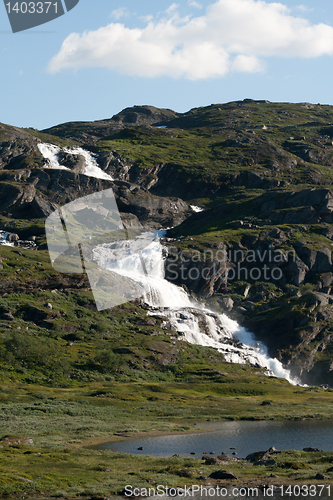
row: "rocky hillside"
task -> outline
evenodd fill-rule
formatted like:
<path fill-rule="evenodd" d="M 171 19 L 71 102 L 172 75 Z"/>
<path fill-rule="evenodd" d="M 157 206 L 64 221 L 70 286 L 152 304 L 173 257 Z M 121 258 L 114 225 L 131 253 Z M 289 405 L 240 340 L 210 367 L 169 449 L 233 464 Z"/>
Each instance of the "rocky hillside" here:
<path fill-rule="evenodd" d="M 43 221 L 57 206 L 101 189 L 113 187 L 125 224 L 175 228 L 169 232 L 167 244 L 173 247 L 166 264 L 167 275 L 170 280 L 183 285 L 218 309 L 226 311 L 255 332 L 267 345 L 272 356 L 276 356 L 306 383 L 333 383 L 333 269 L 331 260 L 333 232 L 333 107 L 324 105 L 279 103 L 247 100 L 198 108 L 182 114 L 145 105 L 128 108 L 111 118 L 94 122 L 66 123 L 41 132 L 30 129 L 24 130 L 4 125 L 0 125 L 0 229 L 36 237 L 41 253 L 45 247 Z M 95 154 L 99 165 L 114 181 L 97 179 L 82 174 L 82 156 L 62 154 L 62 162 L 69 170 L 50 170 L 38 149 L 38 142 L 51 143 L 62 147 L 79 146 Z M 197 213 L 192 206 L 200 206 L 204 211 Z"/>

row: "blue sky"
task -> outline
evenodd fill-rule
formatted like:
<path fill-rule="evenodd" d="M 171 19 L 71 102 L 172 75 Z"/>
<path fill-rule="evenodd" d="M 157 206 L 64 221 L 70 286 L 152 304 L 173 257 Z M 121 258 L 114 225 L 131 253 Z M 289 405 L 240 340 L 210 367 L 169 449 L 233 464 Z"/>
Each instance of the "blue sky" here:
<path fill-rule="evenodd" d="M 249 98 L 277 101 L 325 103 L 333 105 L 332 78 L 333 48 L 333 11 L 332 0 L 285 0 L 278 2 L 259 0 L 183 0 L 176 2 L 164 0 L 80 0 L 79 4 L 65 15 L 43 26 L 15 34 L 11 32 L 4 5 L 0 5 L 1 122 L 23 127 L 33 127 L 41 129 L 67 121 L 93 120 L 109 118 L 127 106 L 147 104 L 183 112 L 194 107 Z"/>

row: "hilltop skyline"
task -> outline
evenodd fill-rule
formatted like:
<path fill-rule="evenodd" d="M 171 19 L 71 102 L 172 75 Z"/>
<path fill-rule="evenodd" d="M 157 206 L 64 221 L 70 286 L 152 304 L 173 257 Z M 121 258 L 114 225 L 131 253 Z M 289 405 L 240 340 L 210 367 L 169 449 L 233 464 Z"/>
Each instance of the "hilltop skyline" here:
<path fill-rule="evenodd" d="M 315 6 L 307 0 L 300 5 L 296 0 L 285 0 L 280 3 L 257 0 L 189 0 L 177 3 L 164 0 L 157 5 L 151 0 L 145 0 L 138 5 L 134 0 L 115 1 L 99 0 L 98 9 L 87 0 L 80 0 L 79 4 L 69 13 L 43 26 L 15 34 L 11 33 L 5 10 L 0 18 L 1 50 L 1 65 L 4 70 L 1 86 L 1 122 L 23 127 L 46 128 L 68 121 L 96 120 L 109 118 L 123 109 L 135 105 L 151 105 L 184 113 L 190 108 L 250 98 L 268 100 L 274 102 L 305 102 L 333 104 L 330 85 L 333 48 L 333 13 L 328 0 L 319 0 Z"/>

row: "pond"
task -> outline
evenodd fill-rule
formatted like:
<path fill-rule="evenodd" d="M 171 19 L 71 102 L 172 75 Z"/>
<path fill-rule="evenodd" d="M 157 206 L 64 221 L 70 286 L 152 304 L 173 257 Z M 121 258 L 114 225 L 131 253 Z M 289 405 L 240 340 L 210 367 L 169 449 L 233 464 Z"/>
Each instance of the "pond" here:
<path fill-rule="evenodd" d="M 333 451 L 333 420 L 307 420 L 303 421 L 247 421 L 207 422 L 196 426 L 203 432 L 191 434 L 179 434 L 134 438 L 129 438 L 116 442 L 99 444 L 97 449 L 107 449 L 127 453 L 151 455 L 161 457 L 167 457 L 176 454 L 187 456 L 194 454 L 201 457 L 204 453 L 219 455 L 223 452 L 230 454 L 236 452 L 238 457 L 244 458 L 250 453 L 261 450 L 266 450 L 273 446 L 280 451 L 290 449 L 301 450 L 305 447 L 314 447 L 326 451 Z"/>

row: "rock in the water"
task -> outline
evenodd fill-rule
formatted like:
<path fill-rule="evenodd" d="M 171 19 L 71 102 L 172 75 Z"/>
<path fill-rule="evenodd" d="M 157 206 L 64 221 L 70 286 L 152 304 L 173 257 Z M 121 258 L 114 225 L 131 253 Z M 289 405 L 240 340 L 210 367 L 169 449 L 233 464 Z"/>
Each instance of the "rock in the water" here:
<path fill-rule="evenodd" d="M 11 243 L 19 240 L 19 236 L 15 233 L 10 233 L 7 237 L 7 241 Z"/>

